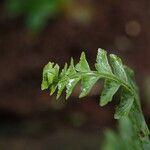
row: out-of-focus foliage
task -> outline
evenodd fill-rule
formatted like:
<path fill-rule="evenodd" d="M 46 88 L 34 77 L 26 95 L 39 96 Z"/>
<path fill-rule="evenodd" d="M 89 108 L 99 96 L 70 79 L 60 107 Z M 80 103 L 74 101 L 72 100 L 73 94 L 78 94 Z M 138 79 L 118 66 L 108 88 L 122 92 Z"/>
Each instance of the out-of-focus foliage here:
<path fill-rule="evenodd" d="M 39 30 L 46 24 L 47 19 L 52 18 L 55 14 L 61 10 L 62 6 L 66 4 L 66 3 L 70 1 L 71 0 L 7 0 L 6 3 L 6 7 L 12 16 L 26 15 L 26 26 L 30 29 L 34 31 Z"/>
<path fill-rule="evenodd" d="M 124 119 L 119 120 L 119 132 L 118 134 L 111 130 L 106 130 L 105 133 L 105 139 L 101 147 L 102 150 L 141 150 L 140 143 L 138 139 L 137 141 L 137 136 L 136 132 L 133 127 L 132 124 L 128 118 L 124 118 Z"/>
<path fill-rule="evenodd" d="M 131 69 L 127 67 L 122 64 L 122 60 L 117 56 L 111 53 L 107 58 L 107 53 L 104 49 L 99 49 L 98 52 L 95 67 L 97 71 L 92 71 L 87 61 L 84 53 L 81 54 L 80 60 L 78 64 L 75 66 L 72 58 L 71 60 L 69 68 L 67 63 L 61 71 L 59 65 L 54 63 L 50 62 L 44 67 L 43 72 L 43 79 L 41 87 L 42 90 L 49 89 L 51 96 L 57 89 L 57 98 L 59 98 L 66 87 L 66 99 L 68 99 L 72 93 L 75 86 L 81 79 L 81 92 L 79 98 L 84 97 L 88 95 L 94 85 L 99 79 L 104 80 L 104 87 L 102 91 L 100 101 L 100 105 L 103 106 L 107 104 L 108 102 L 112 101 L 112 98 L 116 92 L 120 89 L 121 90 L 120 101 L 116 109 L 115 116 L 114 114 L 115 119 L 125 119 L 127 116 L 131 123 L 131 126 L 134 130 L 133 134 L 136 133 L 135 139 L 138 143 L 140 149 L 146 150 L 150 149 L 149 130 L 147 126 L 142 112 L 138 93 L 138 89 L 135 82 L 134 77 L 134 73 Z M 125 141 L 129 142 L 124 132 L 128 132 L 129 129 L 122 125 L 124 131 L 122 135 L 125 139 Z M 110 133 L 110 138 L 114 135 Z M 109 62 L 108 60 L 109 57 Z M 115 138 L 114 141 L 115 143 Z"/>

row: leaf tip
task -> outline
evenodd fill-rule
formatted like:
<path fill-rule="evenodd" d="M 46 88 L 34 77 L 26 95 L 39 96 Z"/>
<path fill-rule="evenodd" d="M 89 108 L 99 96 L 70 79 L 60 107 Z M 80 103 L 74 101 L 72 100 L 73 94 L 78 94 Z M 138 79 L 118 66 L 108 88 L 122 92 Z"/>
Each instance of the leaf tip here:
<path fill-rule="evenodd" d="M 66 96 L 65 99 L 68 100 L 71 94 L 66 92 Z"/>
<path fill-rule="evenodd" d="M 43 92 L 44 89 L 41 85 L 41 89 Z"/>
<path fill-rule="evenodd" d="M 116 58 L 118 56 L 114 54 L 110 54 L 111 59 L 112 58 Z"/>
<path fill-rule="evenodd" d="M 79 96 L 79 98 L 83 98 L 84 97 L 81 93 Z"/>
<path fill-rule="evenodd" d="M 51 91 L 50 94 L 50 96 L 52 96 L 54 92 Z"/>
<path fill-rule="evenodd" d="M 106 105 L 106 103 L 104 103 L 101 99 L 99 105 L 102 107 Z"/>
<path fill-rule="evenodd" d="M 57 94 L 56 99 L 57 101 L 60 97 L 60 94 Z"/>
<path fill-rule="evenodd" d="M 114 114 L 114 119 L 118 119 L 116 120 L 120 119 L 120 116 L 116 114 Z"/>
<path fill-rule="evenodd" d="M 117 60 L 118 61 L 122 63 L 122 62 L 121 58 L 114 54 L 110 54 L 110 58 L 115 61 Z"/>
<path fill-rule="evenodd" d="M 74 60 L 73 57 L 71 57 L 70 64 L 74 64 Z"/>
<path fill-rule="evenodd" d="M 81 92 L 79 96 L 79 98 L 82 98 L 86 96 L 86 95 L 88 95 L 83 92 Z"/>
<path fill-rule="evenodd" d="M 41 85 L 41 89 L 42 91 L 46 89 L 43 85 Z"/>
<path fill-rule="evenodd" d="M 98 53 L 103 53 L 107 54 L 107 51 L 101 48 L 98 48 Z"/>
<path fill-rule="evenodd" d="M 82 51 L 81 56 L 84 57 L 85 57 L 85 53 L 86 52 Z"/>

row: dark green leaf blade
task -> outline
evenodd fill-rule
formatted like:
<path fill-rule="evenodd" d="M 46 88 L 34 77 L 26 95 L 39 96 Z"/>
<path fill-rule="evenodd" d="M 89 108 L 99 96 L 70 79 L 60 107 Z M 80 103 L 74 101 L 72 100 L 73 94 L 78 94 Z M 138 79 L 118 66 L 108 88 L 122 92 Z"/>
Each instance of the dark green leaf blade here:
<path fill-rule="evenodd" d="M 50 87 L 50 96 L 53 95 L 57 88 L 57 83 L 53 83 Z"/>
<path fill-rule="evenodd" d="M 84 75 L 83 77 L 82 75 L 81 84 L 81 92 L 79 98 L 85 97 L 85 96 L 89 94 L 90 91 L 94 85 L 98 80 L 100 77 L 98 76 L 88 75 Z"/>
<path fill-rule="evenodd" d="M 61 72 L 60 74 L 60 78 L 63 78 L 65 75 L 67 71 L 68 64 L 66 62 L 64 66 L 64 67 Z"/>
<path fill-rule="evenodd" d="M 65 75 L 70 76 L 74 75 L 75 73 L 76 75 L 76 70 L 74 66 L 74 62 L 73 58 L 71 58 L 70 65 L 67 71 L 66 71 Z"/>
<path fill-rule="evenodd" d="M 67 62 L 62 70 L 62 72 L 60 74 L 60 78 L 56 86 L 55 85 L 51 92 L 53 94 L 55 91 L 58 86 L 57 98 L 56 96 L 57 100 L 58 99 L 62 93 L 62 92 L 64 89 L 66 85 L 67 81 L 66 75 L 67 69 Z"/>
<path fill-rule="evenodd" d="M 102 49 L 98 49 L 98 52 L 96 61 L 97 63 L 96 62 L 95 66 L 98 72 L 103 73 L 108 73 L 108 74 L 112 73 L 112 71 L 107 58 L 107 52 L 106 51 Z"/>
<path fill-rule="evenodd" d="M 120 84 L 113 81 L 106 80 L 105 79 L 104 88 L 101 94 L 100 101 L 100 106 L 104 106 L 105 105 L 109 102 L 112 101 L 113 96 L 118 90 L 120 86 Z"/>
<path fill-rule="evenodd" d="M 138 91 L 138 88 L 135 81 L 134 71 L 128 67 L 126 66 L 124 66 L 124 70 L 125 69 L 128 80 L 133 89 L 136 89 L 134 90 Z"/>
<path fill-rule="evenodd" d="M 76 71 L 74 66 L 74 62 L 72 58 L 71 57 L 70 65 L 68 69 L 67 70 L 65 66 L 64 69 L 61 75 L 62 79 L 58 82 L 58 88 L 57 99 L 59 98 L 62 93 L 62 92 L 66 86 L 66 99 L 69 98 L 70 94 L 72 93 L 73 89 L 79 80 L 79 77 L 76 78 L 75 75 L 76 75 Z"/>
<path fill-rule="evenodd" d="M 61 95 L 66 86 L 67 82 L 67 80 L 68 79 L 64 78 L 63 79 L 59 81 L 57 87 L 58 87 L 57 98 L 56 96 L 57 100 Z"/>
<path fill-rule="evenodd" d="M 124 89 L 122 91 L 121 97 L 121 101 L 117 107 L 116 110 L 114 117 L 116 119 L 120 119 L 120 118 L 128 116 L 129 113 L 134 101 L 134 96 L 129 93 L 129 92 Z"/>
<path fill-rule="evenodd" d="M 77 71 L 82 72 L 86 72 L 90 71 L 90 68 L 88 63 L 86 59 L 85 53 L 83 52 L 82 52 L 79 63 L 75 66 L 77 67 L 75 67 Z"/>
<path fill-rule="evenodd" d="M 66 85 L 66 99 L 68 99 L 72 93 L 73 90 L 77 83 L 79 82 L 80 78 L 72 78 L 74 79 L 69 79 L 67 84 Z"/>
<path fill-rule="evenodd" d="M 124 69 L 124 67 L 122 63 L 122 60 L 120 58 L 113 54 L 110 54 L 110 61 L 113 68 L 113 73 L 117 76 L 122 80 L 125 82 L 128 82 L 126 73 Z"/>
<path fill-rule="evenodd" d="M 75 86 L 79 81 L 80 80 L 80 76 L 76 76 L 76 71 L 74 66 L 74 62 L 72 58 L 71 57 L 71 61 L 70 66 L 67 71 L 66 74 L 68 76 L 68 80 L 66 84 L 66 98 L 67 100 L 70 96 Z M 74 75 L 74 79 L 73 77 Z"/>

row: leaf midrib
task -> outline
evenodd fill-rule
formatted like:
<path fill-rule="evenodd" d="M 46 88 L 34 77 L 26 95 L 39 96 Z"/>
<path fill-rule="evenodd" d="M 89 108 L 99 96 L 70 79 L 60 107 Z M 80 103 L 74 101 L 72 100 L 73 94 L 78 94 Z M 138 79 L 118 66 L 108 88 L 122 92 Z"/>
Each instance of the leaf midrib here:
<path fill-rule="evenodd" d="M 116 76 L 114 74 L 102 73 L 95 71 L 89 71 L 87 72 L 78 72 L 74 74 L 73 74 L 70 76 L 67 75 L 62 78 L 64 79 L 60 78 L 62 79 L 58 78 L 58 80 L 56 82 L 61 80 L 62 81 L 68 80 L 68 78 L 73 79 L 77 78 L 81 78 L 81 80 L 83 76 L 92 75 L 90 76 L 95 76 L 97 77 L 106 79 L 117 82 L 118 83 L 121 85 L 133 95 L 135 95 L 136 91 L 135 93 L 135 91 L 130 84 L 125 83 L 124 81 L 120 79 Z M 135 97 L 137 96 L 133 96 Z"/>

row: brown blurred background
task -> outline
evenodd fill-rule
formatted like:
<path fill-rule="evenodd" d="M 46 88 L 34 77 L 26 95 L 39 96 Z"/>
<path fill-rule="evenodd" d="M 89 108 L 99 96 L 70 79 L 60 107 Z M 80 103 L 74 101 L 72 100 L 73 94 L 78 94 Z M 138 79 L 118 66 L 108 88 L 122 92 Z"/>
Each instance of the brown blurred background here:
<path fill-rule="evenodd" d="M 111 103 L 107 106 L 102 108 L 98 106 L 101 85 L 96 85 L 88 97 L 80 100 L 78 98 L 78 90 L 75 91 L 69 101 L 65 102 L 63 96 L 59 101 L 55 101 L 55 96 L 50 97 L 48 92 L 41 92 L 40 87 L 42 76 L 42 70 L 44 65 L 49 61 L 53 61 L 59 63 L 61 67 L 65 62 L 69 62 L 71 56 L 78 62 L 81 51 L 85 51 L 92 67 L 95 62 L 96 55 L 98 47 L 105 48 L 110 53 L 118 54 L 122 58 L 125 63 L 135 70 L 137 81 L 140 89 L 142 104 L 147 123 L 150 127 L 150 34 L 150 0 L 128 0 L 124 1 L 110 0 L 72 0 L 57 2 L 56 7 L 51 12 L 47 11 L 43 14 L 44 10 L 50 10 L 49 5 L 52 5 L 48 1 L 54 0 L 43 0 L 44 6 L 41 0 L 30 0 L 26 1 L 22 0 L 4 0 L 0 2 L 0 95 L 0 149 L 3 150 L 100 150 L 100 142 L 103 137 L 103 132 L 105 128 L 116 128 L 116 122 L 113 118 L 115 101 Z M 36 8 L 32 7 L 37 2 L 41 3 Z M 37 15 L 42 16 L 39 20 Z"/>

